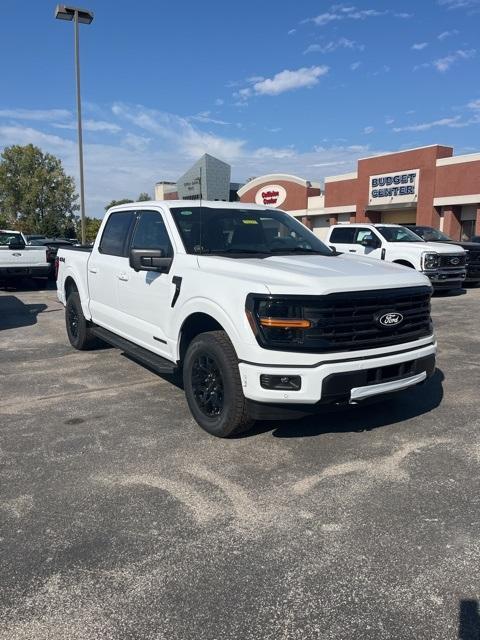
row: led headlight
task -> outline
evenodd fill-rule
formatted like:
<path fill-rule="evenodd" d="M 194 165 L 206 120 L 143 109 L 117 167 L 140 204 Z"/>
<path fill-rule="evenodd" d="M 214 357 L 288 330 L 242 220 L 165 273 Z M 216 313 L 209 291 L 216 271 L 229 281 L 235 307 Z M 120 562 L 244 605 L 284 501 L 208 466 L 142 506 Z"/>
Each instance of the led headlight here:
<path fill-rule="evenodd" d="M 272 346 L 292 345 L 303 343 L 305 334 L 313 325 L 312 321 L 305 317 L 305 310 L 303 304 L 286 299 L 258 298 L 253 299 L 251 306 L 247 305 L 247 317 L 254 332 L 264 342 Z"/>
<path fill-rule="evenodd" d="M 423 265 L 423 269 L 427 270 L 431 270 L 436 269 L 440 266 L 440 258 L 439 254 L 433 252 L 423 253 L 422 259 Z"/>

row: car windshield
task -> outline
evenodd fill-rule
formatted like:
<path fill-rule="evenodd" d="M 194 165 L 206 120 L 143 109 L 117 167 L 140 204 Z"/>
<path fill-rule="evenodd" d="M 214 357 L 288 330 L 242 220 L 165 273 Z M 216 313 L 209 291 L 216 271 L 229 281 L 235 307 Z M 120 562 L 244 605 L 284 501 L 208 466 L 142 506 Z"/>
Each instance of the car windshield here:
<path fill-rule="evenodd" d="M 193 254 L 225 254 L 231 257 L 247 257 L 247 254 L 265 257 L 277 254 L 317 254 L 331 256 L 336 255 L 312 233 L 292 216 L 283 212 L 268 209 L 258 210 L 186 206 L 184 207 L 172 207 L 171 211 L 187 252 Z"/>
<path fill-rule="evenodd" d="M 17 242 L 22 241 L 22 237 L 20 233 L 2 231 L 1 233 L 0 231 L 0 246 L 5 246 L 9 245 L 12 240 L 18 241 Z"/>
<path fill-rule="evenodd" d="M 436 229 L 432 228 L 422 228 L 415 232 L 422 237 L 426 241 L 451 241 L 451 238 L 442 232 Z"/>
<path fill-rule="evenodd" d="M 376 228 L 385 239 L 389 242 L 425 242 L 422 238 L 407 228 L 398 226 L 400 227 L 377 226 Z"/>

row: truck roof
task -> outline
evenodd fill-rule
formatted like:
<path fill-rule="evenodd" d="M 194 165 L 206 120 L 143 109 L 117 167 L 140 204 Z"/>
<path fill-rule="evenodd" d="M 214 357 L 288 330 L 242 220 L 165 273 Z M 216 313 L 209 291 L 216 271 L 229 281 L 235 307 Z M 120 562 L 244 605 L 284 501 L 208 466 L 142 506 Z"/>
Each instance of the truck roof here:
<path fill-rule="evenodd" d="M 195 200 L 175 200 L 153 200 L 128 203 L 112 207 L 111 209 L 119 210 L 124 209 L 130 209 L 137 206 L 157 206 L 176 207 L 183 206 L 190 207 L 207 206 L 213 208 L 228 208 L 235 209 L 264 210 L 268 208 L 272 209 L 273 208 L 266 205 L 259 205 L 250 203 L 238 202 L 214 201 L 194 199 Z"/>
<path fill-rule="evenodd" d="M 394 227 L 394 228 L 406 226 L 406 225 L 387 223 L 372 223 L 364 222 L 366 223 L 358 222 L 353 223 L 340 223 L 330 226 L 333 227 L 358 226 L 377 227 Z"/>

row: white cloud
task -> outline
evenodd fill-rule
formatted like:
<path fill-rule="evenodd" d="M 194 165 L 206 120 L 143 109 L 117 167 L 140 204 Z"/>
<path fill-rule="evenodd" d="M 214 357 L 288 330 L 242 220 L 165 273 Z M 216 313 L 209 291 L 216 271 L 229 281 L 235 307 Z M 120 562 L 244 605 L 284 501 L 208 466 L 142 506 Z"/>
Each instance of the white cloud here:
<path fill-rule="evenodd" d="M 409 19 L 415 16 L 414 15 L 414 14 L 403 12 L 399 12 L 401 13 L 394 13 L 394 17 L 402 19 Z"/>
<path fill-rule="evenodd" d="M 362 63 L 359 61 L 355 61 L 357 62 L 353 62 L 350 66 L 350 69 L 353 71 L 355 71 L 360 67 Z"/>
<path fill-rule="evenodd" d="M 331 22 L 349 19 L 354 20 L 364 20 L 368 18 L 384 15 L 388 12 L 384 11 L 379 11 L 375 9 L 359 9 L 353 6 L 337 5 L 333 5 L 330 10 L 307 20 L 307 22 L 312 22 L 318 26 L 323 26 Z"/>
<path fill-rule="evenodd" d="M 188 117 L 188 120 L 192 120 L 201 122 L 214 124 L 219 125 L 230 125 L 231 123 L 212 117 L 210 111 L 204 111 L 192 116 Z"/>
<path fill-rule="evenodd" d="M 480 99 L 476 99 L 468 103 L 468 108 L 475 110 L 480 110 Z"/>
<path fill-rule="evenodd" d="M 394 118 L 390 117 L 391 116 L 386 116 L 385 119 L 385 124 L 389 125 L 394 123 L 395 122 Z"/>
<path fill-rule="evenodd" d="M 292 35 L 296 33 L 296 29 L 294 28 L 292 29 L 290 29 L 287 33 L 287 35 Z"/>
<path fill-rule="evenodd" d="M 48 109 L 44 110 L 40 109 L 20 109 L 4 109 L 0 110 L 0 117 L 7 118 L 11 118 L 17 120 L 44 121 L 46 122 L 51 121 L 69 119 L 73 116 L 70 111 L 62 109 Z"/>
<path fill-rule="evenodd" d="M 215 106 L 223 106 L 224 102 L 224 100 L 219 98 L 218 97 L 215 101 Z"/>
<path fill-rule="evenodd" d="M 433 66 L 440 72 L 444 72 L 448 70 L 455 62 L 462 60 L 469 59 L 475 56 L 477 50 L 473 49 L 465 50 L 459 49 L 451 54 L 439 59 L 433 61 Z"/>
<path fill-rule="evenodd" d="M 340 48 L 344 48 L 354 50 L 354 49 L 362 51 L 364 50 L 364 45 L 360 45 L 353 41 L 343 37 L 342 37 L 335 41 L 331 41 L 325 44 L 313 44 L 307 47 L 307 49 L 302 53 L 306 54 L 314 52 L 320 52 L 324 54 L 333 52 Z"/>
<path fill-rule="evenodd" d="M 438 4 L 450 10 L 455 9 L 475 9 L 480 7 L 480 0 L 438 0 Z"/>
<path fill-rule="evenodd" d="M 363 128 L 363 133 L 367 135 L 373 133 L 375 129 L 374 128 L 373 126 L 367 126 Z"/>
<path fill-rule="evenodd" d="M 455 29 L 454 30 L 448 31 L 444 31 L 437 36 L 437 38 L 441 41 L 442 41 L 450 37 L 452 37 L 459 34 L 459 31 Z"/>
<path fill-rule="evenodd" d="M 87 131 L 100 132 L 117 133 L 121 131 L 121 127 L 113 123 L 104 121 L 99 121 L 88 119 L 82 121 L 82 126 L 83 130 Z M 54 123 L 53 126 L 60 129 L 77 130 L 77 123 L 72 121 L 67 123 Z"/>
<path fill-rule="evenodd" d="M 428 130 L 435 127 L 444 127 L 457 128 L 466 126 L 469 124 L 466 122 L 461 122 L 461 116 L 454 116 L 456 117 L 444 118 L 429 122 L 422 123 L 400 127 L 394 127 L 393 130 L 395 132 L 412 131 L 423 131 Z"/>
<path fill-rule="evenodd" d="M 422 42 L 420 43 L 416 43 L 412 45 L 411 49 L 413 50 L 420 51 L 424 49 L 428 46 L 428 43 L 426 42 Z"/>
<path fill-rule="evenodd" d="M 152 139 L 148 137 L 136 135 L 131 133 L 127 133 L 122 142 L 127 146 L 132 148 L 138 151 L 145 151 Z"/>
<path fill-rule="evenodd" d="M 251 88 L 242 89 L 239 93 L 240 98 L 246 98 L 254 93 L 258 95 L 278 95 L 285 92 L 307 87 L 308 88 L 318 84 L 320 77 L 328 73 L 329 67 L 325 65 L 305 67 L 294 70 L 284 70 L 276 74 L 271 78 L 266 78 L 255 82 Z"/>

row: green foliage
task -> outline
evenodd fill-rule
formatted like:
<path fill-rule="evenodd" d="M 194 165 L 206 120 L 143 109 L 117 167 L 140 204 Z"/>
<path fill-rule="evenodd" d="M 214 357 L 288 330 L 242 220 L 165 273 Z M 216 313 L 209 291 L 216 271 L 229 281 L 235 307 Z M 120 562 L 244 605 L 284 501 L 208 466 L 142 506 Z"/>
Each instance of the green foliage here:
<path fill-rule="evenodd" d="M 138 200 L 136 201 L 147 201 L 151 200 L 151 198 L 149 194 L 145 192 L 143 192 L 138 196 Z"/>
<path fill-rule="evenodd" d="M 36 146 L 30 144 L 25 146 L 15 145 L 5 148 L 0 157 L 0 206 L 2 226 L 12 226 L 28 233 L 39 233 L 51 236 L 63 236 L 67 228 L 75 224 L 76 218 L 75 211 L 79 209 L 76 201 L 78 197 L 75 193 L 75 186 L 73 178 L 65 174 L 60 159 L 48 153 L 44 153 Z"/>
<path fill-rule="evenodd" d="M 131 203 L 134 201 L 133 200 L 126 198 L 125 199 L 115 200 L 113 200 L 105 206 L 105 211 L 112 207 L 123 204 Z"/>
<path fill-rule="evenodd" d="M 86 242 L 91 243 L 89 242 L 94 242 L 102 221 L 101 219 L 95 218 L 85 217 L 85 228 Z"/>

